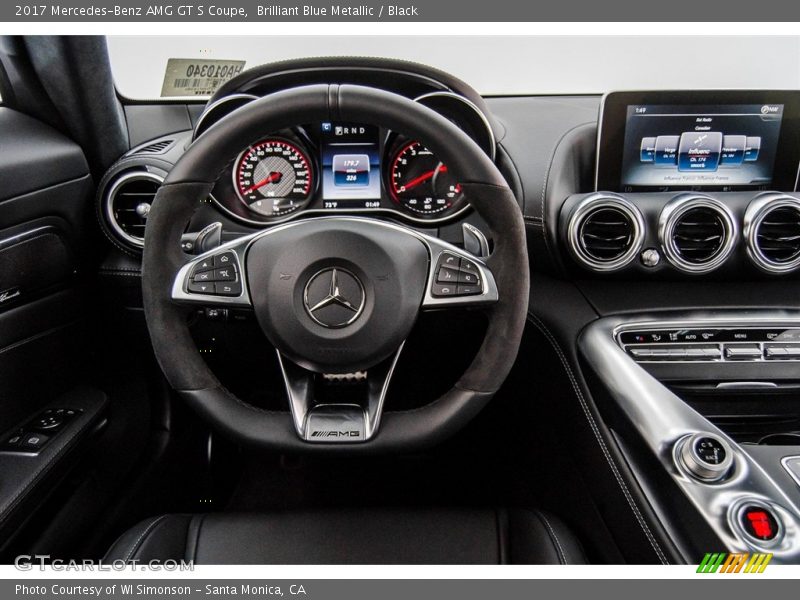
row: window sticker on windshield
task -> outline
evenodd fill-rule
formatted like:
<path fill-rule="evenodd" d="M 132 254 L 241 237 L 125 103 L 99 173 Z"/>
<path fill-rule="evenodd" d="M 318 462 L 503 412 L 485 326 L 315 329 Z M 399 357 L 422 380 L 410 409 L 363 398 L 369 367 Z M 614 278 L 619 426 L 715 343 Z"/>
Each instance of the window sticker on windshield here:
<path fill-rule="evenodd" d="M 166 71 L 160 97 L 210 96 L 224 83 L 242 72 L 246 61 L 232 60 L 200 59 L 191 59 L 169 58 L 167 64 Z"/>

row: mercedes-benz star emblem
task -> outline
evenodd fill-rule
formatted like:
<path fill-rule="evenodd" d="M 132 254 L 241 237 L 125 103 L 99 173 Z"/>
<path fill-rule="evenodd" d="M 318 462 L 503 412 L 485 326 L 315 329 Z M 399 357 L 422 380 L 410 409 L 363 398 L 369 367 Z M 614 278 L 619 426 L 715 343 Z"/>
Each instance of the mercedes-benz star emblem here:
<path fill-rule="evenodd" d="M 304 293 L 304 302 L 306 310 L 312 319 L 317 323 L 327 328 L 342 328 L 352 323 L 361 315 L 365 302 L 365 293 L 361 281 L 351 272 L 341 268 L 326 268 L 315 274 L 306 285 Z"/>

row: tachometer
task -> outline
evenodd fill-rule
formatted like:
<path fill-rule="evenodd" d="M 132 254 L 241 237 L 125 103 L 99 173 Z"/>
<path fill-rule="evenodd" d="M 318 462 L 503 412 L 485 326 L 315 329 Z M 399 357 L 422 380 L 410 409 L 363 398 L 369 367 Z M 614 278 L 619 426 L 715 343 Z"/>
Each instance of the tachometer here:
<path fill-rule="evenodd" d="M 392 159 L 390 177 L 390 192 L 393 200 L 411 212 L 424 215 L 431 215 L 448 210 L 462 197 L 461 187 L 448 171 L 447 166 L 440 162 L 433 153 L 419 142 L 414 141 L 402 145 Z"/>
<path fill-rule="evenodd" d="M 311 164 L 306 154 L 295 144 L 285 140 L 276 138 L 262 141 L 250 147 L 239 157 L 233 173 L 234 186 L 241 201 L 253 211 L 266 216 L 280 216 L 288 214 L 304 206 L 310 199 L 313 189 Z"/>

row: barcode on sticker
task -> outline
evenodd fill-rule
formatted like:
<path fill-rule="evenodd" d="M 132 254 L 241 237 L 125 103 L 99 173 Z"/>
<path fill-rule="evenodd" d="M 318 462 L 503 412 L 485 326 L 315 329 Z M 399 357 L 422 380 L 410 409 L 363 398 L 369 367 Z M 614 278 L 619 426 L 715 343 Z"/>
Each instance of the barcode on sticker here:
<path fill-rule="evenodd" d="M 210 96 L 223 84 L 240 73 L 244 70 L 245 61 L 205 59 L 178 59 L 172 58 L 168 60 L 160 97 L 205 96 Z"/>

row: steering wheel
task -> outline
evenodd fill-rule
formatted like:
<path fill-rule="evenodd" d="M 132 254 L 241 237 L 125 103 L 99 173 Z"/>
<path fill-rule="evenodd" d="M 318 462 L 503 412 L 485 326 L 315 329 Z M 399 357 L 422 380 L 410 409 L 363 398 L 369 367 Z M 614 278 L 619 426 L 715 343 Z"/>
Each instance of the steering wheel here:
<path fill-rule="evenodd" d="M 528 305 L 529 273 L 523 221 L 517 201 L 496 166 L 468 136 L 447 119 L 428 108 L 396 94 L 369 87 L 331 84 L 299 87 L 271 94 L 240 108 L 210 128 L 186 150 L 160 188 L 148 218 L 143 259 L 143 293 L 145 314 L 155 354 L 168 382 L 189 405 L 216 428 L 236 440 L 282 450 L 397 451 L 435 444 L 457 431 L 482 409 L 506 378 L 518 352 Z M 207 198 L 217 178 L 240 151 L 270 133 L 302 123 L 339 121 L 373 124 L 404 133 L 431 149 L 455 176 L 472 208 L 487 222 L 495 247 L 486 262 L 436 238 L 388 221 L 349 216 L 300 219 L 245 236 L 191 259 L 181 251 L 180 238 L 195 208 Z M 481 346 L 467 370 L 447 393 L 426 406 L 408 411 L 382 410 L 396 361 L 420 311 L 446 309 L 450 307 L 473 307 L 486 312 L 488 323 Z M 277 350 L 291 410 L 270 412 L 247 404 L 227 390 L 212 373 L 193 342 L 188 325 L 189 313 L 197 305 L 252 309 L 266 337 Z M 350 402 L 326 402 L 315 397 L 315 376 L 358 372 L 366 381 L 364 397 Z M 225 282 L 206 283 L 211 268 Z"/>

